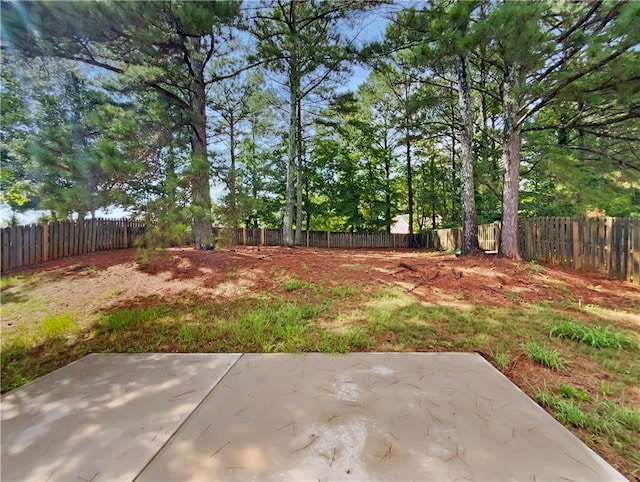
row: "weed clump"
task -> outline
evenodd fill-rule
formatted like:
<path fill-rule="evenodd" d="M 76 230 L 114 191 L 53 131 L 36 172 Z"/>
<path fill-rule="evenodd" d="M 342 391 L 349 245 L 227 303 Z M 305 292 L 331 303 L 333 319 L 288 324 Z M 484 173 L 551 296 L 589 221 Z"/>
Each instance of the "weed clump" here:
<path fill-rule="evenodd" d="M 561 358 L 559 353 L 557 350 L 551 349 L 534 342 L 528 342 L 523 345 L 523 349 L 525 353 L 530 359 L 539 364 L 546 367 L 557 370 L 564 368 L 564 363 Z"/>
<path fill-rule="evenodd" d="M 574 340 L 583 343 L 587 344 L 595 348 L 610 348 L 621 349 L 625 346 L 634 347 L 636 344 L 632 339 L 622 333 L 610 331 L 610 327 L 595 326 L 589 327 L 571 321 L 565 320 L 551 326 L 548 330 L 549 336 Z"/>

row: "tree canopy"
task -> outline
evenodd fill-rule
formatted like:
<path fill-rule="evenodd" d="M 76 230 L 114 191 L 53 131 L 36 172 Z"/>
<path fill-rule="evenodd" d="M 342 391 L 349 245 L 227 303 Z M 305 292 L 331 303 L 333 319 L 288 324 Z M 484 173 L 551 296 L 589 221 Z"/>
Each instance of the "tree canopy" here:
<path fill-rule="evenodd" d="M 287 245 L 299 244 L 302 228 L 363 231 L 390 230 L 397 215 L 408 215 L 410 233 L 438 227 L 464 226 L 463 254 L 477 247 L 476 224 L 502 220 L 500 254 L 518 259 L 518 216 L 581 216 L 595 211 L 614 216 L 640 216 L 640 34 L 636 26 L 640 5 L 636 2 L 455 2 L 439 0 L 413 6 L 391 2 L 275 0 L 263 3 L 175 1 L 141 2 L 99 1 L 31 2 L 2 1 L 0 112 L 0 200 L 16 212 L 38 207 L 56 217 L 94 216 L 98 209 L 120 206 L 167 231 L 177 229 L 203 249 L 214 243 L 211 224 L 279 227 Z"/>

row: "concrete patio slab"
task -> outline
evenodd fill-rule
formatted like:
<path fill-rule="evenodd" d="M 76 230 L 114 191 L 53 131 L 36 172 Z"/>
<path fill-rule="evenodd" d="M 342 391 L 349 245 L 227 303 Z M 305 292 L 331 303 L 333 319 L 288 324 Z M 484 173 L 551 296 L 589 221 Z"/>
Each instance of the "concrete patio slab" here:
<path fill-rule="evenodd" d="M 1 481 L 60 480 L 87 481 L 242 480 L 518 480 L 625 480 L 621 475 L 553 419 L 478 354 L 355 353 L 346 355 L 304 354 L 199 354 L 91 355 L 5 395 L 1 400 Z"/>
<path fill-rule="evenodd" d="M 138 481 L 183 480 L 438 480 L 565 480 L 584 481 L 625 480 L 622 476 L 551 417 L 480 356 L 475 354 L 367 354 L 341 355 L 245 354 L 233 367 L 139 476 Z"/>
<path fill-rule="evenodd" d="M 189 354 L 102 354 L 88 356 L 9 393 L 1 398 L 1 480 L 6 481 L 132 481 L 218 382 L 240 356 L 236 354 L 211 355 Z"/>

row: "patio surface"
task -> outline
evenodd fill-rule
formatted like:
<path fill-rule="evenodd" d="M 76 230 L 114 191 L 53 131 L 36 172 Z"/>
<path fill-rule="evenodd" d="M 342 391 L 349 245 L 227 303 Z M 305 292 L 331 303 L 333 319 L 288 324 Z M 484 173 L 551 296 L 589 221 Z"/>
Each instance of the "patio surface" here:
<path fill-rule="evenodd" d="M 626 480 L 477 354 L 439 353 L 356 353 L 343 355 L 301 354 L 92 354 L 1 397 L 1 479 L 54 481 L 273 480 L 564 480 L 585 481 Z"/>

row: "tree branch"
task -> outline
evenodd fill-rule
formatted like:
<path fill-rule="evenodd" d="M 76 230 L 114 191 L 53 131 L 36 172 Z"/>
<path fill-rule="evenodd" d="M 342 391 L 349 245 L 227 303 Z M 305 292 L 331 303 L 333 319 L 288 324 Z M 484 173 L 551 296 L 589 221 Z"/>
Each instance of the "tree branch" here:
<path fill-rule="evenodd" d="M 604 58 L 581 71 L 567 78 L 563 81 L 558 83 L 552 91 L 544 97 L 542 98 L 540 102 L 522 114 L 522 109 L 519 113 L 517 124 L 522 124 L 523 121 L 528 118 L 548 104 L 565 88 L 575 81 L 594 71 L 599 69 L 621 55 L 632 47 L 632 43 L 627 42 L 621 46 L 621 47 Z"/>

